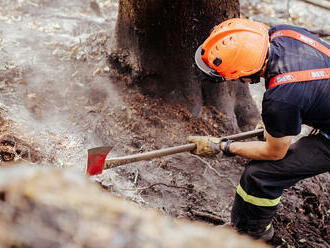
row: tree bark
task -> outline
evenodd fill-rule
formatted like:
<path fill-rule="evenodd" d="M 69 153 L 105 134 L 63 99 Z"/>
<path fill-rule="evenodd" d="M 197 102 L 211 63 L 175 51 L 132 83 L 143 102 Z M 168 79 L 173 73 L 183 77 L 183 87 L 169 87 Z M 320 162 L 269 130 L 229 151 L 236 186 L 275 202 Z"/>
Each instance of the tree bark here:
<path fill-rule="evenodd" d="M 228 130 L 246 129 L 256 122 L 258 115 L 255 105 L 252 101 L 247 85 L 236 83 L 231 83 L 215 84 L 203 75 L 194 64 L 194 54 L 196 49 L 205 39 L 214 26 L 227 19 L 239 16 L 239 0 L 199 0 L 195 1 L 181 0 L 120 0 L 118 17 L 116 27 L 116 45 L 110 56 L 110 63 L 122 73 L 129 75 L 129 83 L 139 86 L 143 92 L 152 96 L 164 98 L 171 102 L 184 104 L 191 111 L 194 116 L 199 116 L 202 111 L 202 106 L 215 106 L 217 110 L 227 115 Z"/>

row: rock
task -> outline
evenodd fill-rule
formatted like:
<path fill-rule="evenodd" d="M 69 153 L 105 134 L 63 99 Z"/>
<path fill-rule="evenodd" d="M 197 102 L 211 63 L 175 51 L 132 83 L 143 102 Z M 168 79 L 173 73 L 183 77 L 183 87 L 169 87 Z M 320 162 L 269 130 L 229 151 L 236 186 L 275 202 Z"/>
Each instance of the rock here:
<path fill-rule="evenodd" d="M 242 236 L 227 228 L 217 228 L 204 224 L 178 220 L 161 214 L 155 210 L 142 208 L 134 203 L 123 200 L 111 195 L 107 192 L 103 191 L 99 185 L 74 171 L 61 169 L 33 168 L 26 166 L 4 168 L 0 170 L 0 247 L 30 247 L 39 248 L 50 247 L 113 247 L 117 248 L 132 247 L 148 247 L 152 248 L 169 247 L 225 247 L 232 248 L 236 247 L 255 248 L 267 246 L 260 241 L 255 241 L 246 236 Z"/>

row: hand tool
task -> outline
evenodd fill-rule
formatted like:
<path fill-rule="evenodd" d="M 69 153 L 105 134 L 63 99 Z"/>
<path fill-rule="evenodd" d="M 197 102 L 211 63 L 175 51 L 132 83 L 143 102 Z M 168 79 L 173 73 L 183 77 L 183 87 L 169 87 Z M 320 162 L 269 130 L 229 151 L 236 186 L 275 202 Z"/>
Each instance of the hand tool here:
<path fill-rule="evenodd" d="M 107 160 L 107 156 L 110 151 L 114 148 L 110 146 L 106 147 L 99 147 L 93 148 L 88 150 L 88 160 L 86 169 L 86 173 L 91 176 L 94 175 L 101 174 L 104 169 L 108 169 L 131 163 L 160 157 L 193 150 L 197 147 L 195 143 L 189 143 L 183 145 L 161 149 L 143 153 L 139 153 L 120 157 L 108 158 Z M 221 139 L 228 139 L 237 141 L 262 135 L 264 130 L 262 129 L 251 130 L 253 131 L 242 132 L 237 134 L 221 137 Z"/>

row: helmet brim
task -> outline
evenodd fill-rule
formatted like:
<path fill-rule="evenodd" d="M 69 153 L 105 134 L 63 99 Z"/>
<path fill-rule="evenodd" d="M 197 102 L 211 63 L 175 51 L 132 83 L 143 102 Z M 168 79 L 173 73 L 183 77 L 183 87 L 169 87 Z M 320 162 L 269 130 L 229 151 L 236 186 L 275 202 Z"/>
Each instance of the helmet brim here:
<path fill-rule="evenodd" d="M 198 68 L 203 72 L 209 76 L 213 78 L 215 78 L 219 79 L 223 81 L 225 81 L 225 78 L 218 74 L 214 69 L 209 67 L 203 60 L 201 56 L 202 46 L 201 44 L 196 51 L 195 54 L 195 62 Z"/>

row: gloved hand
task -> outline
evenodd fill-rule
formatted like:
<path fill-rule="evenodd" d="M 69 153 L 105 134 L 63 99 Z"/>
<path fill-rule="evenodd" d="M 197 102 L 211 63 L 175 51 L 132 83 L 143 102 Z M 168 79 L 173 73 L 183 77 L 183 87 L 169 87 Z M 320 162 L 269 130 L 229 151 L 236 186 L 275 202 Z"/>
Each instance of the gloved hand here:
<path fill-rule="evenodd" d="M 194 143 L 197 145 L 196 149 L 192 151 L 193 154 L 201 156 L 210 156 L 215 155 L 221 151 L 220 148 L 220 143 L 221 139 L 219 138 L 208 136 L 189 136 L 188 138 L 188 142 Z"/>
<path fill-rule="evenodd" d="M 260 120 L 257 124 L 255 128 L 255 130 L 260 129 L 264 129 L 265 131 L 265 127 L 264 124 L 262 120 Z M 257 136 L 258 140 L 263 141 L 265 141 L 265 137 L 264 133 L 261 135 Z"/>

